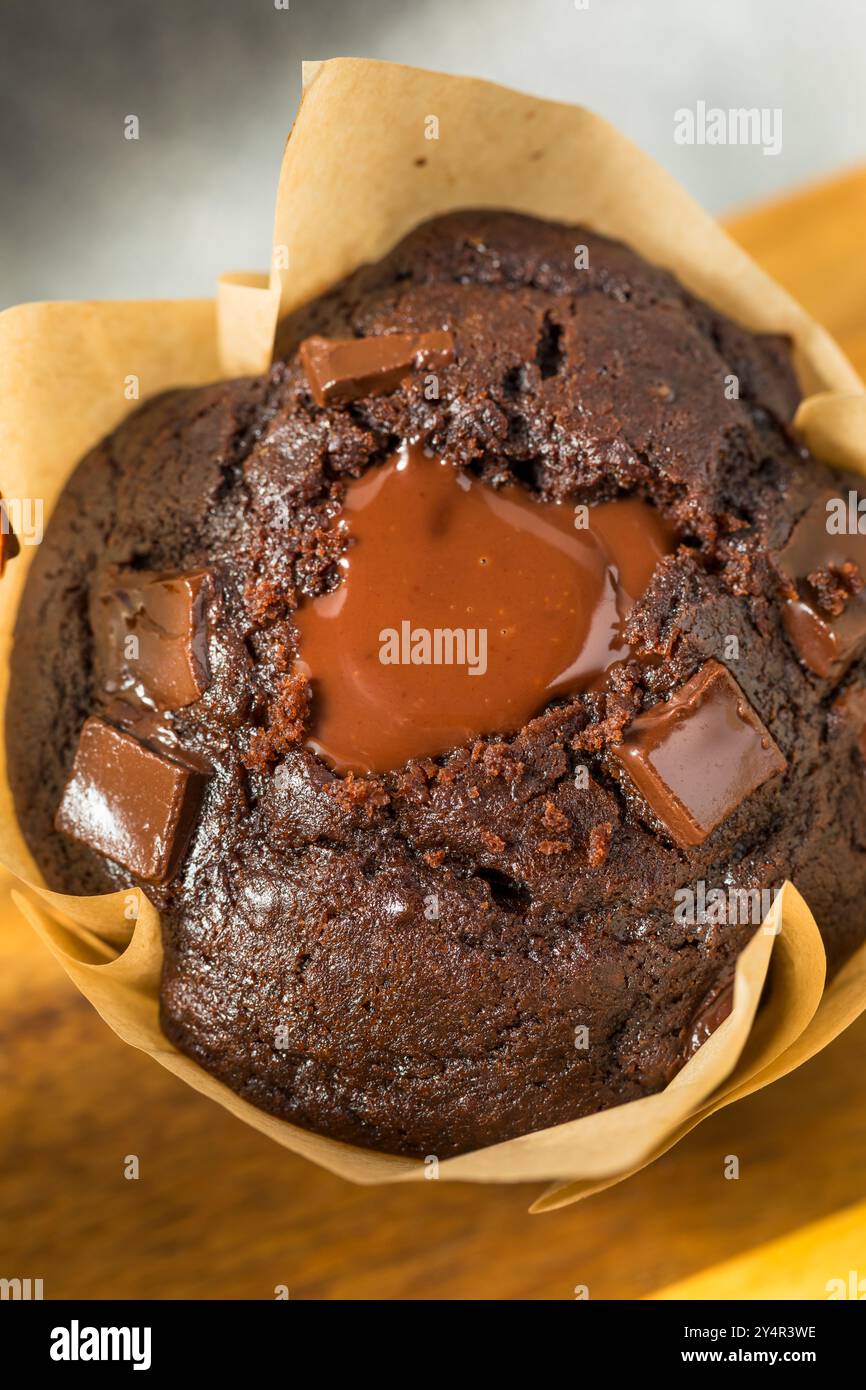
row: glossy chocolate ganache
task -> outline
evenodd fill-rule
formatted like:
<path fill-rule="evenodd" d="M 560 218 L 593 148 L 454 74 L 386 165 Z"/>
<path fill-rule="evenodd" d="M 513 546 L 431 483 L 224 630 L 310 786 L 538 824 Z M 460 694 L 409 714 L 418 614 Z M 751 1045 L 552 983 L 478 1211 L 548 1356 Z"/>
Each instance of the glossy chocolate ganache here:
<path fill-rule="evenodd" d="M 799 397 L 785 340 L 744 331 L 625 247 L 588 232 L 504 213 L 466 212 L 433 221 L 280 326 L 278 362 L 266 376 L 170 393 L 145 404 L 80 464 L 61 497 L 29 576 L 16 631 L 6 732 L 10 774 L 22 829 L 51 886 L 80 894 L 139 882 L 160 909 L 164 931 L 161 1024 L 172 1043 L 253 1103 L 306 1128 L 386 1152 L 445 1157 L 659 1091 L 728 1012 L 735 960 L 758 923 L 675 911 L 684 892 L 769 893 L 790 877 L 810 902 L 834 971 L 864 936 L 860 903 L 866 883 L 866 632 L 862 540 L 826 530 L 827 501 L 858 486 L 811 460 L 790 427 Z M 575 244 L 587 246 L 588 266 L 574 268 Z"/>

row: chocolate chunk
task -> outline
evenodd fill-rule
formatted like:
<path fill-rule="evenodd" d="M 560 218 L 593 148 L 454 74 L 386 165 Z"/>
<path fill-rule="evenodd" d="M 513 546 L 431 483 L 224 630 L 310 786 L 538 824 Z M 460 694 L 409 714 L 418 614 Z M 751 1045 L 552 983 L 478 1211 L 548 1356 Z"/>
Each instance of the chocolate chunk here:
<path fill-rule="evenodd" d="M 715 989 L 702 1005 L 692 1022 L 691 1029 L 691 1047 L 693 1051 L 697 1050 L 731 1013 L 733 1006 L 733 981 Z"/>
<path fill-rule="evenodd" d="M 451 333 L 445 329 L 421 333 L 396 333 L 356 339 L 329 339 L 319 336 L 309 337 L 300 346 L 300 359 L 315 401 L 321 406 L 352 401 L 366 395 L 385 394 L 394 390 L 402 379 L 413 370 L 430 370 L 445 367 L 454 360 L 454 341 Z"/>
<path fill-rule="evenodd" d="M 213 580 L 209 571 L 203 570 L 182 574 L 157 574 L 139 571 L 116 572 L 109 584 L 96 595 L 92 610 L 96 644 L 96 656 L 103 689 L 112 694 L 130 691 L 160 709 L 177 709 L 198 701 L 208 684 L 206 605 L 212 593 Z"/>
<path fill-rule="evenodd" d="M 55 818 L 55 828 L 121 865 L 141 879 L 155 884 L 164 883 L 175 871 L 186 848 L 201 805 L 207 774 L 183 760 L 183 753 L 168 755 L 98 717 L 91 717 L 84 723 L 72 769 Z"/>
<path fill-rule="evenodd" d="M 787 761 L 724 665 L 710 660 L 671 698 L 637 717 L 627 728 L 622 744 L 613 749 L 614 757 L 660 821 L 680 846 L 697 846 L 764 782 L 787 769 Z"/>
<path fill-rule="evenodd" d="M 824 679 L 838 680 L 855 659 L 866 649 L 866 588 L 862 587 L 862 580 L 866 580 L 866 537 L 855 530 L 850 534 L 836 534 L 828 528 L 838 512 L 841 499 L 829 490 L 815 500 L 794 528 L 787 543 L 777 557 L 778 566 L 788 583 L 790 592 L 783 609 L 783 622 L 789 638 L 799 657 L 810 670 Z M 826 595 L 834 579 L 832 603 Z"/>

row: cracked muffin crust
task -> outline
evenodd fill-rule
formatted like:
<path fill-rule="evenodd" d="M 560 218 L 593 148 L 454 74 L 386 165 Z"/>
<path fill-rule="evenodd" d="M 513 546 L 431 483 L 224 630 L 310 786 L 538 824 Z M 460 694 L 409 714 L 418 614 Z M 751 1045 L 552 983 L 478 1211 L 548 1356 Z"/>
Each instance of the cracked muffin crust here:
<path fill-rule="evenodd" d="M 810 668 L 785 607 L 808 599 L 780 558 L 795 526 L 827 492 L 850 486 L 810 458 L 789 428 L 799 397 L 785 341 L 740 329 L 627 248 L 585 230 L 499 212 L 464 212 L 423 224 L 378 265 L 364 268 L 280 326 L 277 363 L 267 376 L 171 393 L 146 403 L 83 461 L 63 493 L 32 568 L 18 620 L 7 719 L 10 776 L 23 831 L 51 887 L 88 894 L 129 884 L 129 870 L 53 827 L 85 721 L 98 749 L 126 729 L 169 756 L 154 769 L 179 797 L 198 787 L 201 799 L 184 854 L 160 857 L 161 882 L 139 877 L 163 918 L 162 1028 L 174 1044 L 250 1101 L 305 1128 L 386 1152 L 446 1157 L 646 1095 L 663 1087 L 727 1011 L 734 963 L 755 925 L 677 919 L 676 890 L 695 883 L 751 890 L 794 880 L 816 915 L 834 969 L 865 935 L 857 904 L 866 884 L 866 784 L 859 740 L 866 718 L 864 667 L 857 644 L 824 675 Z M 654 506 L 678 539 L 626 619 L 631 658 L 613 666 L 601 687 L 557 699 L 518 731 L 500 731 L 373 776 L 337 772 L 307 744 L 316 688 L 297 667 L 297 607 L 340 585 L 341 507 L 348 487 L 411 439 L 490 489 L 516 483 L 538 501 L 590 505 L 630 496 Z M 773 771 L 697 843 L 680 843 L 623 768 L 623 738 L 633 721 L 721 662 L 778 755 Z M 207 679 L 173 647 L 184 704 L 155 710 L 104 678 L 104 594 L 166 583 L 164 575 L 206 576 Z M 412 371 L 385 393 L 318 405 L 298 353 L 312 335 L 343 339 L 446 330 L 454 337 L 454 358 L 438 368 L 438 399 Z M 812 617 L 826 628 L 859 601 L 858 576 L 832 562 L 811 572 Z"/>

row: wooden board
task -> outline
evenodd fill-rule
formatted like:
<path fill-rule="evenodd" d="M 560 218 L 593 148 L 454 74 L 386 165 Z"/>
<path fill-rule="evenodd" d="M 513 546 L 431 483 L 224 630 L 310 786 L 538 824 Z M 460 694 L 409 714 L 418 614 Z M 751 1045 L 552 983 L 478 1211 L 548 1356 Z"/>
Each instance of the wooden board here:
<path fill-rule="evenodd" d="M 536 1189 L 425 1184 L 416 1188 L 357 1189 L 295 1159 L 189 1090 L 146 1058 L 120 1044 L 73 989 L 6 902 L 0 913 L 0 1277 L 43 1278 L 45 1297 L 268 1298 L 284 1283 L 294 1298 L 463 1299 L 572 1298 L 575 1285 L 588 1285 L 591 1298 L 637 1298 L 857 1202 L 866 1194 L 861 1160 L 866 1147 L 866 1018 L 795 1075 L 711 1120 L 644 1174 L 586 1203 L 540 1218 L 526 1214 Z M 746 247 L 837 335 L 866 374 L 866 176 L 865 169 L 739 217 L 730 225 Z M 740 1156 L 740 1179 L 726 1181 L 722 1168 L 729 1153 Z M 124 1159 L 134 1153 L 141 1163 L 138 1181 L 124 1178 Z"/>

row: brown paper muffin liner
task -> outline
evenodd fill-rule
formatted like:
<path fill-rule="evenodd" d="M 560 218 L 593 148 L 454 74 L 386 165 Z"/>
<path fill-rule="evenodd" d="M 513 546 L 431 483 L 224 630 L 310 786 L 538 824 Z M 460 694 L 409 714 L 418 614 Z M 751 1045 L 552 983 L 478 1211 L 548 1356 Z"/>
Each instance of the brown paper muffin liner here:
<path fill-rule="evenodd" d="M 671 269 L 689 288 L 753 330 L 789 333 L 805 398 L 795 421 L 818 458 L 866 473 L 866 392 L 855 371 L 832 339 L 720 229 L 667 174 L 602 120 L 584 109 L 529 97 L 483 82 L 357 59 L 305 65 L 303 100 L 285 153 L 277 197 L 271 273 L 240 272 L 222 276 L 214 301 L 37 304 L 20 306 L 0 315 L 0 493 L 7 498 L 41 499 L 46 517 L 79 459 L 137 404 L 162 389 L 267 369 L 278 318 L 326 289 L 364 262 L 378 259 L 420 220 L 460 208 L 490 206 L 591 226 Z M 823 1048 L 866 1007 L 866 946 L 862 946 L 826 989 L 824 948 L 814 918 L 794 885 L 787 883 L 736 965 L 733 1010 L 662 1093 L 441 1162 L 387 1156 L 318 1136 L 256 1109 L 171 1046 L 158 1027 L 162 946 L 158 912 L 139 889 L 87 899 L 47 891 L 18 826 L 8 783 L 5 742 L 0 749 L 0 863 L 19 880 L 13 899 L 72 980 L 119 1036 L 283 1146 L 357 1183 L 439 1180 L 552 1183 L 531 1210 L 550 1211 L 620 1181 L 661 1155 L 709 1114 L 784 1075 Z M 0 709 L 6 707 L 12 633 L 32 549 L 25 542 L 0 581 Z"/>

